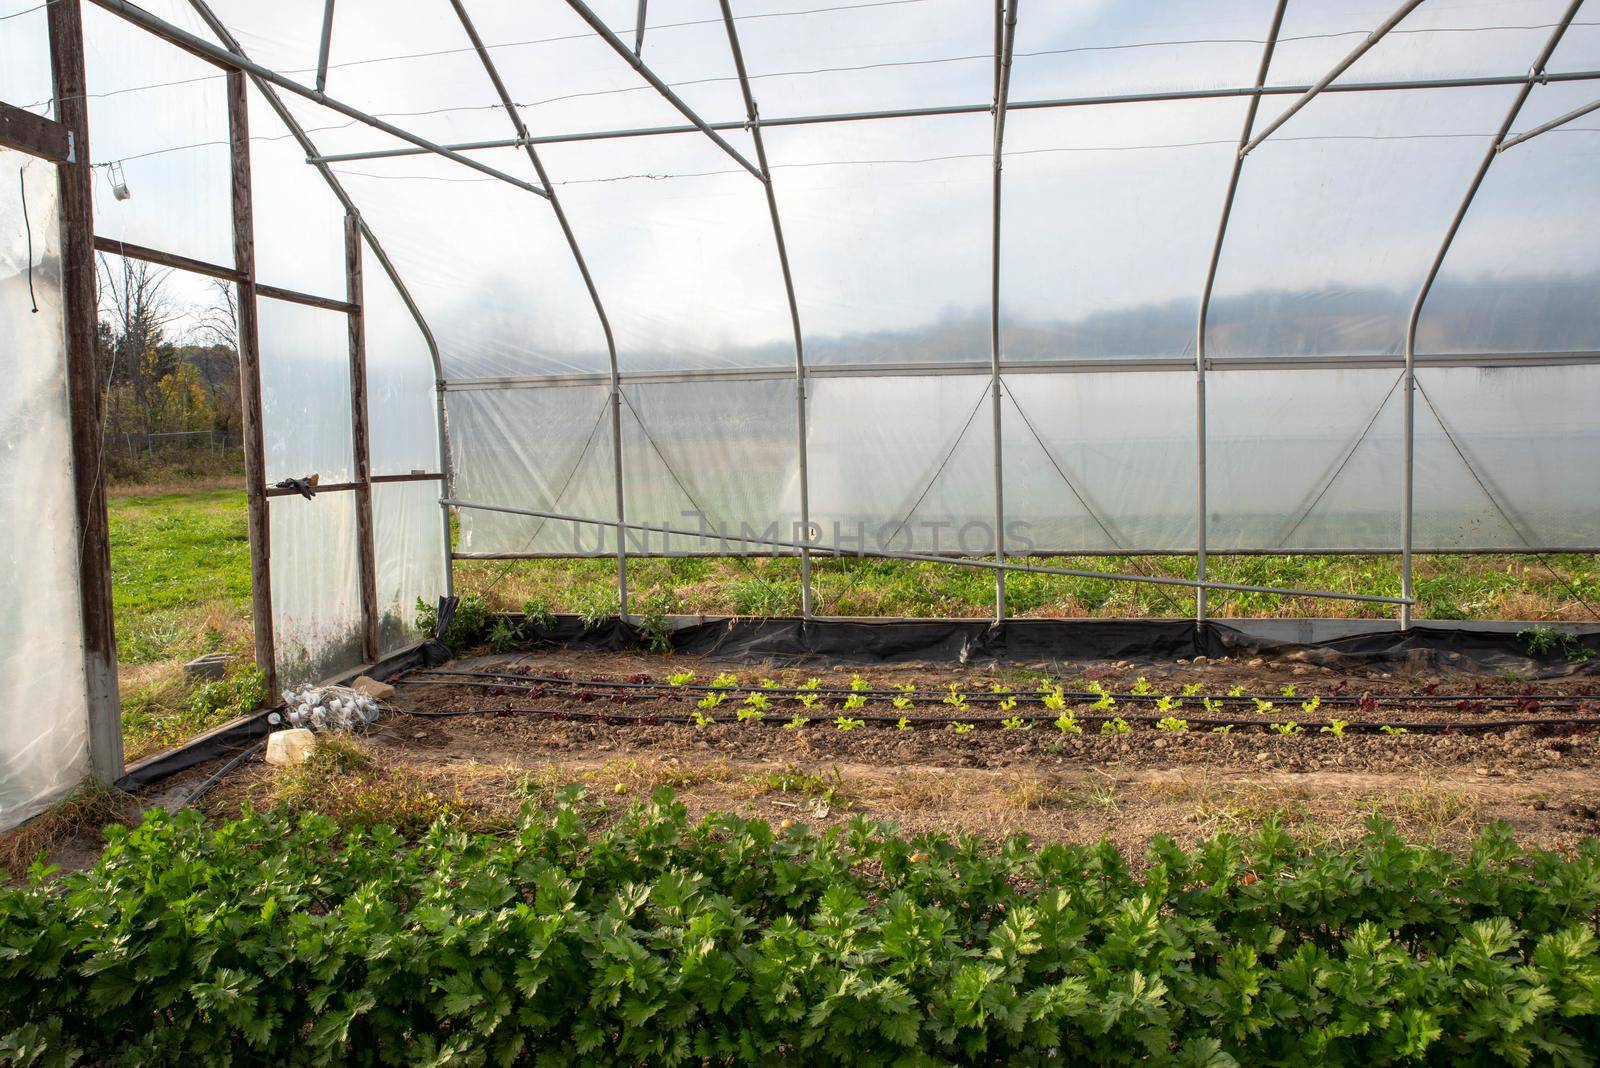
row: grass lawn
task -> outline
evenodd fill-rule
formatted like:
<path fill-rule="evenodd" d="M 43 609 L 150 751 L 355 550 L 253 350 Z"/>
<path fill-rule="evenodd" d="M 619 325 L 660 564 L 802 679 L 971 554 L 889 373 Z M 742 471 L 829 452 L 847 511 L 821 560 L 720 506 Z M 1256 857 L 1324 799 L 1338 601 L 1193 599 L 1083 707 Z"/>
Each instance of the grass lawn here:
<path fill-rule="evenodd" d="M 209 651 L 232 651 L 244 666 L 251 662 L 250 580 L 245 497 L 240 488 L 212 485 L 188 489 L 176 486 L 111 490 L 109 502 L 112 566 L 126 744 L 130 760 L 171 745 L 233 715 L 232 709 L 194 709 L 182 679 L 182 662 Z M 1590 606 L 1600 606 L 1600 564 L 1593 556 L 1421 556 L 1415 562 L 1421 619 L 1507 618 L 1585 621 L 1597 618 Z M 982 617 L 993 610 L 993 580 L 990 572 L 947 565 L 864 559 L 821 559 L 813 576 L 819 612 L 842 615 Z M 630 584 L 652 606 L 668 612 L 751 615 L 799 613 L 798 562 L 792 559 L 678 558 L 631 560 Z M 457 562 L 459 592 L 482 592 L 495 609 L 519 609 L 528 598 L 539 597 L 553 611 L 598 615 L 615 611 L 615 561 L 604 559 Z M 1194 610 L 1192 592 L 1149 585 L 1017 573 L 1008 580 L 1009 608 L 1018 616 L 1186 616 Z M 1222 581 L 1393 595 L 1399 590 L 1398 558 L 1382 556 L 1214 557 L 1212 576 Z M 1394 615 L 1386 606 L 1245 594 L 1214 595 L 1211 611 L 1218 616 Z M 1058 557 L 1044 561 L 1054 566 L 1192 577 L 1194 560 L 1182 557 Z"/>
<path fill-rule="evenodd" d="M 175 743 L 210 726 L 215 716 L 185 708 L 189 693 L 183 683 L 182 663 L 209 651 L 235 652 L 246 665 L 253 659 L 250 613 L 250 570 L 245 497 L 239 488 L 217 488 L 186 492 L 162 489 L 159 493 L 112 491 L 108 499 L 113 591 L 126 749 L 130 760 Z"/>

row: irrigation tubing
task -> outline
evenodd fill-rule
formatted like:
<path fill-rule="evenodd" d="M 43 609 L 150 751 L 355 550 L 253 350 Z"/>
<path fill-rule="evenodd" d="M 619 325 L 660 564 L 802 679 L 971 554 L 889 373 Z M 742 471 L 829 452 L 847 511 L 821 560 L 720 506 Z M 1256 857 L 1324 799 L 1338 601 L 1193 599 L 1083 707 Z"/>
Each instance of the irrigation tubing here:
<path fill-rule="evenodd" d="M 1511 720 L 1427 721 L 1398 724 L 1381 721 L 1341 721 L 1340 731 L 1346 733 L 1456 733 L 1480 733 L 1524 727 L 1600 729 L 1600 717 L 1542 717 Z M 699 724 L 692 714 L 621 715 L 601 712 L 565 711 L 531 708 L 474 708 L 454 710 L 400 710 L 406 715 L 423 718 L 449 718 L 477 715 L 533 715 L 556 721 L 586 721 L 615 726 Z M 991 729 L 1008 730 L 1003 721 L 991 718 L 961 719 L 955 716 L 894 716 L 863 714 L 837 717 L 866 724 L 900 726 L 902 719 L 908 728 L 923 726 L 941 727 L 959 723 Z M 1182 720 L 1191 728 L 1245 728 L 1272 732 L 1272 724 L 1258 720 L 1195 717 Z M 1074 724 L 1085 726 L 1116 722 L 1154 726 L 1167 718 L 1133 714 L 1122 716 L 1084 714 L 1072 716 Z M 764 725 L 788 726 L 792 721 L 777 715 L 743 722 L 732 719 L 714 721 L 729 725 Z M 1333 727 L 1333 721 L 1312 721 L 1294 724 L 1298 729 L 1290 733 L 1319 733 Z M 1059 717 L 1035 714 L 1020 714 L 1010 718 L 1024 724 L 1054 724 Z M 837 724 L 828 716 L 801 716 L 807 726 L 826 728 Z"/>
<path fill-rule="evenodd" d="M 499 672 L 477 672 L 424 669 L 409 672 L 396 681 L 428 680 L 449 681 L 468 687 L 519 690 L 564 687 L 575 691 L 597 693 L 620 690 L 654 691 L 668 694 L 725 692 L 729 697 L 757 693 L 778 699 L 793 699 L 806 693 L 823 700 L 855 696 L 871 698 L 905 698 L 917 703 L 943 703 L 949 695 L 949 690 L 918 690 L 728 686 L 578 679 Z M 1201 706 L 1208 700 L 1216 704 L 1253 705 L 1258 701 L 1268 701 L 1285 708 L 1316 697 L 1320 705 L 1357 706 L 1370 703 L 1408 705 L 1514 705 L 1530 703 L 1563 707 L 1600 703 L 1600 696 L 1539 695 L 1415 694 L 1260 695 L 1146 694 L 1062 690 L 1062 698 L 1070 702 L 1095 701 L 1109 697 L 1119 703 L 1156 703 L 1164 697 Z M 1031 700 L 1040 698 L 1045 690 L 988 690 L 963 694 L 967 703 L 997 703 L 1008 699 Z"/>
<path fill-rule="evenodd" d="M 209 793 L 226 776 L 247 760 L 263 750 L 267 744 L 267 739 L 262 739 L 234 757 L 196 787 L 178 806 L 178 811 L 188 807 Z"/>

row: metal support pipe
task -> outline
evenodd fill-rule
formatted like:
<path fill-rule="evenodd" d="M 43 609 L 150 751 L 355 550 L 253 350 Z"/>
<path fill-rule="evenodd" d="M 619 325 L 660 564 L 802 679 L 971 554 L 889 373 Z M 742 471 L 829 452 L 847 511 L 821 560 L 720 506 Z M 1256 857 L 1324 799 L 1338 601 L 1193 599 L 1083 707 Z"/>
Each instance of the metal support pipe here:
<path fill-rule="evenodd" d="M 636 18 L 636 30 L 634 52 L 636 56 L 642 56 L 642 48 L 645 34 L 647 7 L 647 0 L 638 0 Z"/>
<path fill-rule="evenodd" d="M 1266 81 L 1288 0 L 1277 0 L 1254 82 L 1256 92 L 1251 94 L 1239 140 L 1239 150 L 1234 157 L 1203 286 L 1197 319 L 1195 368 L 1196 376 L 1196 552 L 1197 578 L 1203 581 L 1208 577 L 1208 431 L 1206 385 L 1207 359 L 1207 325 L 1209 305 L 1244 161 L 1243 147 L 1248 143 L 1260 105 L 1260 92 Z M 1207 590 L 1200 588 L 1196 590 L 1196 623 L 1208 618 Z"/>
<path fill-rule="evenodd" d="M 1424 0 L 1406 0 L 1388 18 L 1370 33 L 1326 74 L 1295 100 L 1257 136 L 1240 149 L 1240 155 L 1246 155 L 1285 124 L 1288 120 L 1324 90 L 1386 36 L 1392 29 L 1421 4 Z"/>
<path fill-rule="evenodd" d="M 549 196 L 548 191 L 451 150 L 351 106 L 311 87 L 305 86 L 245 58 L 240 53 L 217 45 L 147 12 L 126 0 L 89 0 L 94 4 L 153 34 L 202 58 L 227 68 L 240 70 L 258 79 L 310 100 L 341 114 L 432 153 L 545 198 Z"/>
<path fill-rule="evenodd" d="M 428 348 L 436 384 L 436 414 L 435 429 L 444 493 L 449 495 L 453 486 L 444 391 L 445 387 L 439 348 L 435 336 L 405 283 L 374 233 L 360 216 L 359 210 L 329 166 L 312 162 L 332 193 L 347 213 L 356 215 L 365 241 L 413 319 Z M 300 123 L 284 104 L 270 82 L 253 75 L 252 82 L 309 160 L 318 155 L 315 146 Z M 191 7 L 236 59 L 245 59 L 242 47 L 204 0 L 190 0 Z M 454 558 L 452 554 L 449 507 L 441 507 L 443 530 L 441 567 L 445 595 L 452 595 Z"/>
<path fill-rule="evenodd" d="M 758 108 L 752 92 L 729 0 L 720 0 L 723 19 L 743 97 L 758 165 L 760 169 L 781 273 L 789 309 L 794 342 L 797 427 L 797 459 L 800 484 L 800 510 L 803 541 L 812 541 L 809 493 L 807 389 L 803 334 L 794 284 L 781 219 L 760 126 Z M 812 556 L 809 548 L 800 548 L 802 619 L 812 619 Z M 641 0 L 641 34 L 643 4 Z"/>
<path fill-rule="evenodd" d="M 1234 98 L 1247 96 L 1270 97 L 1307 93 L 1311 85 L 1288 85 L 1282 86 L 1238 87 L 1076 97 L 1008 102 L 1008 111 L 1033 110 Z M 992 102 L 984 103 L 807 115 L 759 119 L 757 126 L 767 128 L 988 113 L 994 108 Z M 664 126 L 544 135 L 522 139 L 492 139 L 444 145 L 453 151 L 468 151 L 537 145 L 696 133 L 700 128 L 693 125 Z M 1404 91 L 1413 89 L 1470 88 L 1520 84 L 1526 74 L 1452 78 L 1343 83 L 1330 84 L 1322 90 L 1327 93 Z M 335 163 L 426 154 L 426 150 L 410 147 L 310 156 L 308 163 Z M 1600 69 L 1546 74 L 1546 82 L 1600 81 Z M 706 124 L 711 130 L 724 131 L 748 129 L 748 120 L 710 122 Z"/>
<path fill-rule="evenodd" d="M 1584 0 L 1572 0 L 1519 88 L 1493 140 L 1480 161 L 1438 247 L 1412 306 L 1407 323 L 1404 347 L 1403 464 L 1401 530 L 1401 580 L 1403 601 L 1400 614 L 1401 629 L 1408 629 L 1412 625 L 1413 577 L 1415 433 L 1416 337 L 1421 311 L 1457 234 L 1500 148 L 1536 83 L 1541 80 L 1546 65 Z"/>
<path fill-rule="evenodd" d="M 1174 577 L 1050 567 L 965 557 L 861 548 L 847 554 L 863 558 L 895 559 L 975 568 L 1190 588 L 1203 586 L 1210 589 L 1388 604 L 1406 603 L 1400 598 L 1332 591 L 1324 591 L 1213 582 Z M 663 535 L 678 536 L 702 541 L 715 536 L 722 542 L 778 549 L 799 549 L 807 546 L 797 541 L 709 533 L 704 529 L 696 530 L 657 524 L 630 523 L 624 524 L 628 529 Z M 613 525 L 614 520 L 445 497 L 440 503 L 457 509 L 486 511 L 604 527 Z M 847 555 L 837 550 L 833 555 Z"/>
<path fill-rule="evenodd" d="M 627 62 L 697 129 L 706 135 L 722 150 L 758 179 L 762 179 L 762 173 L 711 126 L 702 119 L 613 32 L 596 13 L 581 0 L 567 0 L 568 5 L 621 57 Z"/>
<path fill-rule="evenodd" d="M 618 357 L 613 331 L 591 272 L 559 198 L 530 139 L 529 132 L 499 72 L 461 0 L 450 1 L 488 76 L 541 184 L 550 191 L 549 200 L 570 252 L 579 271 L 600 324 L 607 347 L 611 393 L 611 421 L 615 504 L 618 524 L 616 549 L 620 616 L 628 615 L 627 547 L 622 522 L 626 519 L 623 455 L 621 436 L 621 389 Z"/>
<path fill-rule="evenodd" d="M 325 0 L 325 5 L 319 47 L 315 87 L 318 93 L 325 92 L 334 16 L 335 0 Z"/>
<path fill-rule="evenodd" d="M 1003 141 L 1019 0 L 996 0 L 996 30 L 997 40 L 995 92 L 993 114 L 993 150 L 990 287 L 991 291 L 991 403 L 995 563 L 1002 566 L 1005 561 L 1004 534 L 1004 472 L 1002 439 L 1003 421 L 1001 375 L 1002 344 L 1001 333 L 1001 265 Z M 1001 623 L 1006 617 L 1005 568 L 998 565 L 995 571 L 995 620 Z"/>
<path fill-rule="evenodd" d="M 1600 109 L 1600 98 L 1590 103 L 1575 109 L 1520 134 L 1502 141 L 1496 147 L 1496 153 L 1501 152 L 1576 120 Z"/>
<path fill-rule="evenodd" d="M 78 0 L 55 0 L 48 8 L 49 60 L 58 120 L 69 136 L 71 160 L 55 164 L 58 195 L 66 396 L 71 449 L 70 463 L 75 515 L 77 589 L 90 773 L 101 783 L 111 784 L 124 774 L 124 758 L 103 463 L 103 398 L 96 351 L 97 291 L 93 246 L 93 198 L 81 9 Z M 28 709 L 16 708 L 12 715 L 29 715 Z"/>

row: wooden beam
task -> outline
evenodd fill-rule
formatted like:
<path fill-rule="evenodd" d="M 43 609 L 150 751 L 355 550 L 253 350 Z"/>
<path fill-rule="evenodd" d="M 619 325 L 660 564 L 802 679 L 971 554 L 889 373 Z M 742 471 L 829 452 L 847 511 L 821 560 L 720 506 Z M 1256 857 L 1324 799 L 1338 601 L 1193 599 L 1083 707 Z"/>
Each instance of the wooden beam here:
<path fill-rule="evenodd" d="M 87 696 L 89 753 L 92 775 L 108 785 L 123 775 L 124 765 L 103 462 L 103 404 L 96 346 L 98 302 L 93 245 L 92 175 L 89 160 L 82 24 L 79 0 L 53 0 L 48 9 L 53 88 L 62 126 L 73 134 L 74 162 L 58 164 L 67 380 L 78 550 L 79 580 Z"/>
<path fill-rule="evenodd" d="M 57 163 L 65 163 L 71 161 L 73 140 L 68 127 L 61 123 L 0 101 L 0 146 L 13 149 Z"/>
<path fill-rule="evenodd" d="M 348 302 L 268 285 L 257 282 L 256 289 L 258 296 L 311 306 L 342 313 L 349 313 L 356 310 L 356 306 Z"/>
<path fill-rule="evenodd" d="M 96 235 L 93 239 L 94 248 L 98 251 L 228 281 L 239 281 L 242 276 L 236 269 L 107 237 Z"/>
<path fill-rule="evenodd" d="M 232 182 L 232 228 L 238 291 L 237 345 L 240 368 L 242 430 L 248 510 L 248 533 L 251 552 L 252 612 L 256 664 L 265 674 L 269 694 L 277 693 L 277 685 L 272 607 L 270 524 L 266 491 L 257 302 L 255 278 L 247 83 L 241 71 L 227 71 L 227 86 Z"/>
<path fill-rule="evenodd" d="M 350 212 L 345 219 L 347 298 L 352 310 L 348 315 L 352 444 L 355 465 L 358 561 L 363 625 L 363 651 L 366 662 L 376 661 L 379 654 L 378 615 L 368 413 L 363 302 L 362 239 L 359 216 Z"/>

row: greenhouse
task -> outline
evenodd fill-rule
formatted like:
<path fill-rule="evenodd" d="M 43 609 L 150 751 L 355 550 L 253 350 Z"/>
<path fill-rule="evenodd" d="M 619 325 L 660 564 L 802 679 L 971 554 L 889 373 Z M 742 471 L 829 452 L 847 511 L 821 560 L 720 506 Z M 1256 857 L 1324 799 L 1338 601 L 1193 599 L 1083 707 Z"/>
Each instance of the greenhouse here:
<path fill-rule="evenodd" d="M 1577 0 L 1213 0 L 1185 5 L 943 0 L 418 0 L 398 7 L 378 0 L 0 0 L 0 345 L 12 385 L 0 400 L 0 498 L 7 512 L 7 621 L 0 653 L 0 825 L 22 821 L 86 779 L 124 776 L 96 331 L 109 274 L 143 263 L 226 293 L 240 385 L 255 657 L 271 694 L 382 662 L 416 648 L 418 603 L 448 618 L 461 560 L 614 558 L 616 615 L 638 619 L 629 560 L 664 557 L 796 557 L 802 625 L 834 615 L 813 598 L 813 563 L 851 555 L 978 570 L 994 586 L 990 622 L 1009 621 L 1008 575 L 1167 585 L 1196 623 L 1228 592 L 1359 600 L 1383 606 L 1373 633 L 1413 627 L 1413 554 L 1600 553 L 1600 13 Z M 1381 553 L 1397 559 L 1399 585 L 1385 594 L 1226 581 L 1217 556 Z M 1183 572 L 1051 564 L 1048 557 L 1189 557 Z"/>

